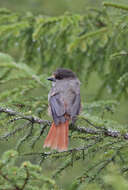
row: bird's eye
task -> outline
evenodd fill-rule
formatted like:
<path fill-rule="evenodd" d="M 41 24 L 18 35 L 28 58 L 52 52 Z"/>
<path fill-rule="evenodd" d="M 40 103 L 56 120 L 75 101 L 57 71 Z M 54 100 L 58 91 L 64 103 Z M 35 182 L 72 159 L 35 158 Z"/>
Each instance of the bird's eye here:
<path fill-rule="evenodd" d="M 55 78 L 59 80 L 61 80 L 63 77 L 59 75 L 55 75 Z"/>

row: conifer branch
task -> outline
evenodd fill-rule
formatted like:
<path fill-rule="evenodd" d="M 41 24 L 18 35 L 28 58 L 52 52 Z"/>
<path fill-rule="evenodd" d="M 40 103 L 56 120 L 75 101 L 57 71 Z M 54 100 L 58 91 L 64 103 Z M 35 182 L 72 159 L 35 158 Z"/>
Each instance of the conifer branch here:
<path fill-rule="evenodd" d="M 17 128 L 10 132 L 5 134 L 6 135 L 4 135 L 0 137 L 0 140 L 7 139 L 12 136 L 16 134 L 16 133 L 21 131 L 22 130 L 30 124 L 30 122 L 27 122 L 25 123 L 21 126 L 18 128 Z"/>
<path fill-rule="evenodd" d="M 10 122 L 14 122 L 14 121 L 22 119 L 20 120 L 24 119 L 22 120 L 27 120 L 34 124 L 34 123 L 41 124 L 48 124 L 48 126 L 51 122 L 47 120 L 43 120 L 37 117 L 33 116 L 26 116 L 19 112 L 17 112 L 11 109 L 7 108 L 0 107 L 0 113 L 5 113 L 9 115 L 10 116 L 18 116 L 18 118 L 13 118 L 15 119 L 10 120 Z"/>
<path fill-rule="evenodd" d="M 13 190 L 22 190 L 20 188 L 9 179 L 7 175 L 3 174 L 0 170 L 0 176 L 2 176 L 2 178 L 12 185 L 14 186 L 12 187 L 16 188 Z"/>
<path fill-rule="evenodd" d="M 29 171 L 27 167 L 28 166 L 24 164 L 24 166 L 26 173 L 26 178 L 25 178 L 23 186 L 19 189 L 24 190 L 26 185 L 27 185 L 27 184 L 29 180 L 30 175 L 29 177 Z"/>
<path fill-rule="evenodd" d="M 128 132 L 127 132 L 124 134 L 123 135 L 120 131 L 103 128 L 99 126 L 94 125 L 93 123 L 86 119 L 85 118 L 86 122 L 91 126 L 89 127 L 85 128 L 87 127 L 76 126 L 71 124 L 70 127 L 71 130 L 81 132 L 79 133 L 91 134 L 95 135 L 96 134 L 101 134 L 105 136 L 109 136 L 114 138 L 118 138 L 123 137 L 123 139 L 128 140 Z M 29 115 L 29 116 L 19 112 L 12 110 L 12 109 L 0 107 L 0 113 L 5 113 L 9 115 L 10 116 L 15 117 L 9 121 L 12 122 L 19 120 L 25 120 L 29 121 L 32 125 L 33 127 L 33 124 L 43 124 L 44 126 L 40 134 L 41 136 L 44 131 L 44 129 L 48 126 L 50 126 L 51 122 L 52 121 L 46 120 L 42 120 L 41 118 Z M 1 139 L 7 138 L 8 137 L 14 134 L 24 128 L 23 126 L 21 127 L 20 127 L 15 130 L 14 131 L 4 135 L 4 136 L 0 138 Z M 96 128 L 98 130 L 91 129 L 90 127 L 92 126 Z M 18 118 L 16 117 L 13 116 L 18 116 Z M 29 136 L 32 134 L 30 133 L 31 134 L 27 136 Z M 25 140 L 27 138 L 26 136 Z"/>
<path fill-rule="evenodd" d="M 47 125 L 48 124 L 44 125 L 41 125 L 41 129 L 39 134 L 40 135 L 36 136 L 31 145 L 31 146 L 33 149 L 36 143 L 40 138 L 44 132 L 45 128 L 46 130 Z"/>
<path fill-rule="evenodd" d="M 32 137 L 32 133 L 34 125 L 33 122 L 31 126 L 30 124 L 32 123 L 29 123 L 29 126 L 30 128 L 28 132 L 24 137 L 20 139 L 19 143 L 18 143 L 16 148 L 18 149 L 16 150 L 19 150 L 21 145 L 24 143 L 22 142 L 25 142 L 31 135 Z"/>
<path fill-rule="evenodd" d="M 128 11 L 128 6 L 123 4 L 114 3 L 110 2 L 103 2 L 103 5 L 107 7 L 112 7 L 117 8 Z"/>
<path fill-rule="evenodd" d="M 118 153 L 122 147 L 120 147 L 116 149 L 112 156 L 107 159 L 103 160 L 101 160 L 95 164 L 90 167 L 85 171 L 83 173 L 80 177 L 77 177 L 76 181 L 80 184 L 84 182 L 85 182 L 85 179 L 86 181 L 88 177 L 89 178 L 88 183 L 89 183 L 95 180 L 99 175 L 102 171 L 104 169 L 112 162 L 113 162 L 118 154 Z M 97 171 L 96 172 L 93 176 L 92 176 L 88 173 L 92 171 L 90 170 L 93 170 L 98 167 Z"/>
<path fill-rule="evenodd" d="M 38 155 L 39 155 L 46 158 L 46 157 L 50 156 L 54 156 L 52 157 L 56 156 L 54 157 L 58 156 L 58 152 L 59 154 L 68 153 L 72 153 L 72 152 L 85 150 L 92 146 L 98 142 L 100 142 L 101 139 L 100 138 L 97 140 L 98 141 L 91 144 L 87 144 L 89 145 L 77 148 L 74 148 L 67 150 L 59 152 L 58 151 L 56 152 L 42 152 L 38 153 L 40 152 L 29 153 L 23 154 L 23 156 Z"/>

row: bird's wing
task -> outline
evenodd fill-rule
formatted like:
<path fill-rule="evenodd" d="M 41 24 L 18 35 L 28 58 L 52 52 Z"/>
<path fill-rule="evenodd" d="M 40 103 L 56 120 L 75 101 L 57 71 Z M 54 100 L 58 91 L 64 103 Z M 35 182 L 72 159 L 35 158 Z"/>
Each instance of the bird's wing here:
<path fill-rule="evenodd" d="M 81 101 L 80 94 L 75 94 L 75 95 L 72 102 L 70 109 L 70 115 L 73 122 L 74 122 L 75 119 L 78 114 L 79 114 L 81 106 Z"/>
<path fill-rule="evenodd" d="M 72 79 L 71 86 L 72 88 L 71 89 L 73 94 L 72 95 L 72 101 L 70 103 L 69 108 L 70 112 L 70 116 L 73 122 L 74 122 L 76 117 L 79 113 L 81 108 L 81 104 L 80 91 L 80 81 L 77 79 L 73 80 Z"/>
<path fill-rule="evenodd" d="M 53 119 L 56 125 L 58 125 L 60 123 L 64 123 L 66 121 L 64 116 L 65 114 L 65 109 L 64 102 L 61 100 L 60 95 L 61 94 L 58 93 L 54 94 L 54 95 L 50 97 L 49 102 L 50 106 Z"/>

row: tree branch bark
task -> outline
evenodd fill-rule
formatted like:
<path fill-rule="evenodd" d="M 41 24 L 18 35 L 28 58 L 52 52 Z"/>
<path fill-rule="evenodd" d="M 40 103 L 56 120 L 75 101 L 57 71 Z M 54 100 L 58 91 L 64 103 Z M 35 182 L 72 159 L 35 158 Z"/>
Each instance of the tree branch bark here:
<path fill-rule="evenodd" d="M 90 125 L 90 127 L 79 126 L 73 125 L 71 123 L 70 128 L 71 130 L 81 132 L 79 133 L 92 134 L 94 135 L 99 134 L 103 134 L 105 136 L 109 136 L 113 138 L 118 138 L 123 137 L 123 139 L 128 140 L 128 132 L 127 132 L 124 134 L 123 134 L 119 131 L 109 129 L 105 129 L 95 125 L 95 126 L 96 129 L 92 129 L 91 126 L 93 126 L 94 126 L 94 124 L 86 119 L 85 121 Z M 18 116 L 14 118 L 9 121 L 9 122 L 13 122 L 17 120 L 24 119 L 22 120 L 26 120 L 32 123 L 33 124 L 43 124 L 49 126 L 51 125 L 51 121 L 47 120 L 42 120 L 41 118 L 34 116 L 29 115 L 25 115 L 22 113 L 12 110 L 12 109 L 0 107 L 0 113 L 5 113 L 9 115 L 15 117 L 13 116 Z M 11 136 L 11 134 L 17 133 L 15 132 L 19 130 L 17 128 L 16 131 L 13 132 L 9 134 L 5 134 L 7 135 L 5 136 L 3 136 L 2 140 L 5 137 L 5 138 L 9 136 Z"/>

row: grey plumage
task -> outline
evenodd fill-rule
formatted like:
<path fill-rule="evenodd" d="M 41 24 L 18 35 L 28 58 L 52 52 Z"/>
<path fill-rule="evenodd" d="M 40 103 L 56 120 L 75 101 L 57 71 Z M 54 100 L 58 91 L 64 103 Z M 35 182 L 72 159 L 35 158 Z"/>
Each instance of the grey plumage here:
<path fill-rule="evenodd" d="M 60 80 L 56 80 L 56 82 L 53 82 L 53 85 L 50 91 L 48 96 L 50 111 L 52 115 L 54 121 L 57 126 L 60 123 L 64 123 L 66 119 L 64 115 L 68 115 L 74 123 L 75 117 L 79 114 L 81 105 L 80 102 L 80 82 L 76 77 L 72 78 L 68 77 Z"/>

